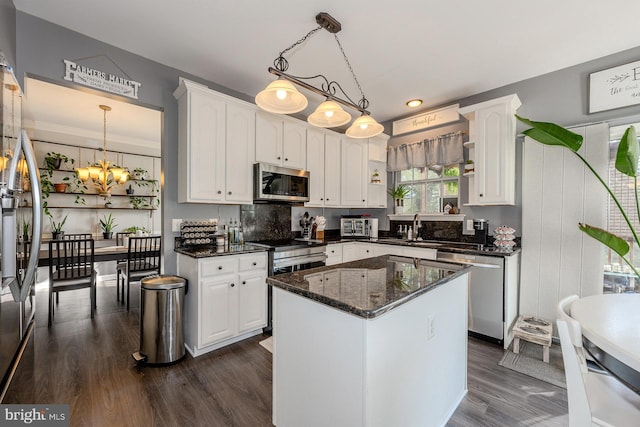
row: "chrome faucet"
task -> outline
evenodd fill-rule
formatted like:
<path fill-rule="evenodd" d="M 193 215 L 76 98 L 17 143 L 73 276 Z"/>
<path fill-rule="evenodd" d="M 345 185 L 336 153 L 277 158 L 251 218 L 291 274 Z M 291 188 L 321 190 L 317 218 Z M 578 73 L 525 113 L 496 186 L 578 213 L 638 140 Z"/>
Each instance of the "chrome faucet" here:
<path fill-rule="evenodd" d="M 419 235 L 419 228 L 421 228 L 422 227 L 420 218 L 418 213 L 417 212 L 414 216 L 413 223 L 413 240 L 416 241 Z"/>

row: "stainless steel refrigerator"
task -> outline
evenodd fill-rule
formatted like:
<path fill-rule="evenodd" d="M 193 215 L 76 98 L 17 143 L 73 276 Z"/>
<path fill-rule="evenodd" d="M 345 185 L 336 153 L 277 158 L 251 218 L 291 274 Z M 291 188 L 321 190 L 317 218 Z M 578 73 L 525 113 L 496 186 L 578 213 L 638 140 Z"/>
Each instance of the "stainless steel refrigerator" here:
<path fill-rule="evenodd" d="M 35 304 L 35 280 L 41 236 L 42 218 L 42 204 L 39 174 L 32 144 L 22 126 L 22 92 L 10 65 L 3 62 L 0 54 L 0 82 L 2 86 L 0 92 L 0 206 L 2 217 L 0 224 L 1 291 L 0 296 L 0 374 L 2 378 L 0 393 L 0 403 L 36 403 L 29 400 L 28 394 L 33 388 L 33 344 Z M 25 238 L 22 225 L 29 221 L 29 233 Z"/>

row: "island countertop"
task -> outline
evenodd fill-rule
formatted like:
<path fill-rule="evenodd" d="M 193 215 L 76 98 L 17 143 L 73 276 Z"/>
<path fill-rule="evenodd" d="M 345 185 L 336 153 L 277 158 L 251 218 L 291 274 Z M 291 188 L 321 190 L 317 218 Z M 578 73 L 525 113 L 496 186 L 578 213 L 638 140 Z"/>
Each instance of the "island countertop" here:
<path fill-rule="evenodd" d="M 466 273 L 470 267 L 438 261 L 418 259 L 389 255 L 378 257 L 273 276 L 267 279 L 267 283 L 271 285 L 356 316 L 367 319 L 375 318 Z"/>

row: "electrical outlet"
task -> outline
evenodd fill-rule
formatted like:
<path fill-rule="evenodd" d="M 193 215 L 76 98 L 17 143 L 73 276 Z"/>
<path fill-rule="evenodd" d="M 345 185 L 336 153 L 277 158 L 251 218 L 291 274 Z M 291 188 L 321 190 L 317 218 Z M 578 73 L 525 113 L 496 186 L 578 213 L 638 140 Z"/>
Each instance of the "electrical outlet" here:
<path fill-rule="evenodd" d="M 434 338 L 435 334 L 434 321 L 434 315 L 431 315 L 427 317 L 426 327 L 427 337 L 427 341 L 428 341 Z"/>
<path fill-rule="evenodd" d="M 472 219 L 470 220 L 466 220 L 466 227 L 467 231 L 472 231 L 474 230 L 473 225 L 473 221 Z"/>
<path fill-rule="evenodd" d="M 181 219 L 172 219 L 172 232 L 180 232 L 180 226 L 183 220 Z"/>

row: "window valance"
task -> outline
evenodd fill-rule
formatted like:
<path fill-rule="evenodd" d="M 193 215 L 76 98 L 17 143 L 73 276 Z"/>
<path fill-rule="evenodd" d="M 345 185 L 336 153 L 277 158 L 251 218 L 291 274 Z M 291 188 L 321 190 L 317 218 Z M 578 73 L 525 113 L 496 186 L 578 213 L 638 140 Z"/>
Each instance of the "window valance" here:
<path fill-rule="evenodd" d="M 439 136 L 414 143 L 396 146 L 388 148 L 387 171 L 394 172 L 408 169 L 425 167 L 434 168 L 456 164 L 463 162 L 463 132 L 456 132 Z"/>

